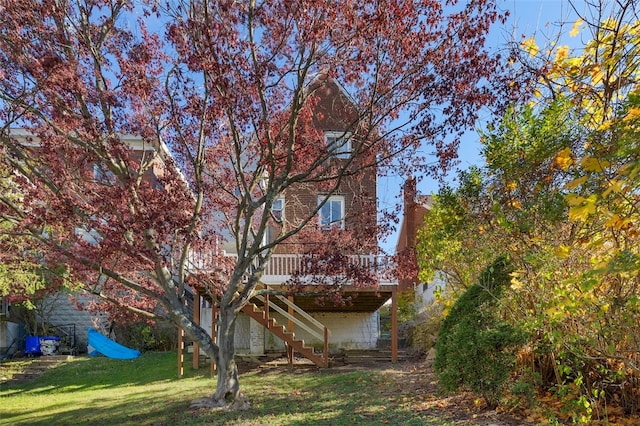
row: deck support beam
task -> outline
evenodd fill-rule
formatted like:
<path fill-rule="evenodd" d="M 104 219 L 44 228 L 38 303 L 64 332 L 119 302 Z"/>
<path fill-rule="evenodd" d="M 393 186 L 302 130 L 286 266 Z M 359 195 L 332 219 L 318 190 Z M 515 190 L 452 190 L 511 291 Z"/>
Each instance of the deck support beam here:
<path fill-rule="evenodd" d="M 391 348 L 392 362 L 397 362 L 398 358 L 398 294 L 397 290 L 393 290 L 391 300 L 392 300 L 391 307 Z"/>
<path fill-rule="evenodd" d="M 184 374 L 184 330 L 180 327 L 178 330 L 178 375 L 181 379 L 182 378 Z"/>
<path fill-rule="evenodd" d="M 291 316 L 288 320 L 287 331 L 294 334 L 294 321 L 290 318 L 295 316 L 295 312 L 293 308 L 290 304 L 288 307 L 288 314 Z M 294 361 L 294 352 L 293 347 L 287 344 L 287 355 L 289 366 L 292 366 Z M 293 304 L 294 300 L 293 296 L 288 296 L 288 300 Z"/>

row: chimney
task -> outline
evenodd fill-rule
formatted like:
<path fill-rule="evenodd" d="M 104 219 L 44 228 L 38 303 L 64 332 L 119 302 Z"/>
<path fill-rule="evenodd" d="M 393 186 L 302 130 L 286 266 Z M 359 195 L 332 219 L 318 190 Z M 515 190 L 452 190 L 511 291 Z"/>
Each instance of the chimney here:
<path fill-rule="evenodd" d="M 417 188 L 416 179 L 410 175 L 405 182 L 403 187 L 404 199 L 404 203 L 405 215 L 407 214 L 409 209 L 415 204 L 415 198 L 417 194 Z"/>
<path fill-rule="evenodd" d="M 403 189 L 404 193 L 404 214 L 406 230 L 406 244 L 409 249 L 415 249 L 417 228 L 418 225 L 416 215 L 416 206 L 417 186 L 416 179 L 410 175 L 405 182 Z"/>
<path fill-rule="evenodd" d="M 404 219 L 403 230 L 401 234 L 402 242 L 403 246 L 401 250 L 402 253 L 403 273 L 407 275 L 399 280 L 399 291 L 405 291 L 412 290 L 414 284 L 417 283 L 416 261 L 415 252 L 417 225 L 416 220 L 417 207 L 416 203 L 417 189 L 417 184 L 416 180 L 413 176 L 409 175 L 403 186 L 404 209 L 403 213 Z"/>

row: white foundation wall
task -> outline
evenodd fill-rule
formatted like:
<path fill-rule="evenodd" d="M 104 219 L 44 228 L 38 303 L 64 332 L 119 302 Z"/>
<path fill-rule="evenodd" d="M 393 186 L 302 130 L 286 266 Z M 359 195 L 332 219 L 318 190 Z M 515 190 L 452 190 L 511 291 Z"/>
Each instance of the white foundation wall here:
<path fill-rule="evenodd" d="M 310 315 L 327 327 L 329 331 L 329 351 L 335 351 L 341 349 L 376 349 L 379 335 L 379 313 L 378 311 L 371 313 L 335 313 L 331 312 L 317 313 L 313 313 Z M 299 327 L 294 327 L 295 338 L 304 340 L 306 345 L 315 347 L 320 350 L 323 346 L 323 341 L 312 336 L 305 330 Z M 284 349 L 284 345 L 280 339 L 268 333 L 268 335 L 265 339 L 265 346 L 267 350 L 275 350 Z M 279 315 L 274 315 L 278 323 L 286 325 L 288 321 Z"/>
<path fill-rule="evenodd" d="M 317 320 L 326 326 L 329 330 L 329 348 L 331 352 L 341 349 L 376 349 L 379 335 L 379 315 L 377 311 L 372 313 L 332 313 L 328 312 L 310 314 Z M 235 336 L 236 351 L 238 355 L 262 355 L 267 351 L 284 351 L 285 347 L 283 341 L 271 333 L 256 321 L 241 312 L 236 319 Z M 302 328 L 293 326 L 296 339 L 303 339 L 307 345 L 322 349 L 323 341 L 314 337 Z M 200 310 L 200 325 L 211 334 L 211 307 L 203 303 Z M 287 319 L 276 313 L 274 317 L 279 324 L 287 326 Z"/>
<path fill-rule="evenodd" d="M 211 337 L 212 333 L 212 310 L 211 305 L 207 302 L 202 301 L 200 309 L 200 325 Z"/>
<path fill-rule="evenodd" d="M 239 355 L 251 355 L 258 356 L 264 354 L 265 342 L 265 331 L 264 327 L 248 316 L 241 312 L 236 319 L 235 330 L 235 339 L 236 353 Z M 211 336 L 212 330 L 212 310 L 210 305 L 206 302 L 201 304 L 200 313 L 200 324 Z"/>

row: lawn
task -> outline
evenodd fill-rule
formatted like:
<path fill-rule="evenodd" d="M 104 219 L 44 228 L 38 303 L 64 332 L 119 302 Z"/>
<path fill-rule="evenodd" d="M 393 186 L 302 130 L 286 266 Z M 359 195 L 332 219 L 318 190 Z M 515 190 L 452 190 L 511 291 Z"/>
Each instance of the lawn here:
<path fill-rule="evenodd" d="M 83 424 L 118 425 L 174 425 L 207 424 L 242 425 L 374 425 L 387 424 L 420 425 L 467 425 L 464 421 L 446 421 L 431 413 L 415 409 L 416 388 L 408 394 L 402 380 L 391 380 L 389 374 L 382 369 L 343 369 L 289 368 L 285 366 L 266 368 L 254 368 L 241 375 L 241 387 L 252 403 L 249 411 L 225 413 L 189 410 L 190 400 L 211 394 L 215 381 L 208 376 L 206 367 L 196 371 L 186 366 L 184 378 L 177 378 L 177 352 L 154 353 L 149 351 L 136 360 L 125 361 L 102 358 L 81 357 L 51 370 L 29 383 L 0 385 L 0 424 L 59 425 Z M 404 377 L 410 383 L 410 374 Z"/>

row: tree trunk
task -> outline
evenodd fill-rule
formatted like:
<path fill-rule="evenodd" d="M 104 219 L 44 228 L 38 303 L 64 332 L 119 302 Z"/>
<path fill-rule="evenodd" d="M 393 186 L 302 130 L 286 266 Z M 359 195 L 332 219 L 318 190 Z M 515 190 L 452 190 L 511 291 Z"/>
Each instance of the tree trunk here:
<path fill-rule="evenodd" d="M 217 343 L 218 349 L 217 353 L 213 358 L 216 364 L 217 370 L 217 385 L 215 393 L 209 398 L 198 399 L 192 402 L 191 407 L 197 408 L 244 410 L 249 409 L 249 404 L 246 398 L 240 394 L 240 389 L 238 377 L 238 371 L 235 359 L 235 345 L 234 336 L 236 315 L 231 307 L 225 307 L 219 310 L 217 325 Z"/>
<path fill-rule="evenodd" d="M 219 402 L 233 403 L 239 395 L 239 387 L 237 366 L 235 360 L 235 345 L 234 338 L 236 314 L 228 307 L 224 307 L 219 311 L 217 335 L 217 344 L 219 348 L 218 355 L 215 361 L 217 368 L 217 387 L 213 399 Z"/>

